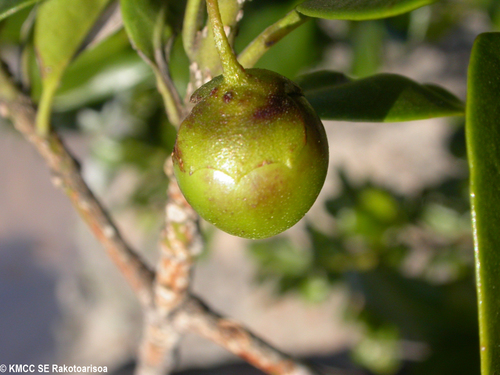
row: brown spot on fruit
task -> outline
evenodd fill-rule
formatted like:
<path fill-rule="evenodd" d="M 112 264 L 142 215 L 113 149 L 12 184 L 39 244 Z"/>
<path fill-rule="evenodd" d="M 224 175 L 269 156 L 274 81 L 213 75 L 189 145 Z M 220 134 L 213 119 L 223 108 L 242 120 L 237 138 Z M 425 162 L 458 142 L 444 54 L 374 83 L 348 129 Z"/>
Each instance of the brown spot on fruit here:
<path fill-rule="evenodd" d="M 288 99 L 283 95 L 269 95 L 268 102 L 265 106 L 257 108 L 257 109 L 254 113 L 254 119 L 259 120 L 265 120 L 274 118 L 280 114 L 286 111 L 290 104 Z"/>
<path fill-rule="evenodd" d="M 234 97 L 234 93 L 231 91 L 229 91 L 224 94 L 223 99 L 225 103 L 229 103 L 233 98 Z"/>
<path fill-rule="evenodd" d="M 257 164 L 255 168 L 257 168 L 267 165 L 274 163 L 271 161 L 265 160 L 261 162 L 262 163 Z"/>
<path fill-rule="evenodd" d="M 201 101 L 203 97 L 201 95 L 197 95 L 196 93 L 191 96 L 190 101 L 191 103 L 196 104 Z"/>
<path fill-rule="evenodd" d="M 182 157 L 182 153 L 176 141 L 173 151 L 172 156 L 174 164 L 177 164 L 182 172 L 185 172 L 184 163 Z"/>

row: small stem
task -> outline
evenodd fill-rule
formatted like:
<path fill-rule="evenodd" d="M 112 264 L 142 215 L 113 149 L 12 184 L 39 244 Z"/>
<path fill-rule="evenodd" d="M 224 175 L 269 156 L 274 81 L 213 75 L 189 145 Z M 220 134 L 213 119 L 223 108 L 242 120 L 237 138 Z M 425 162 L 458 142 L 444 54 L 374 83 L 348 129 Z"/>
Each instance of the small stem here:
<path fill-rule="evenodd" d="M 164 31 L 166 14 L 166 9 L 164 5 L 158 14 L 153 34 L 154 58 L 154 62 L 150 63 L 156 77 L 158 90 L 162 96 L 169 121 L 175 126 L 178 127 L 184 116 L 180 96 L 175 86 L 172 81 L 169 70 L 168 61 L 173 42 L 173 36 L 170 37 L 166 44 L 164 50 L 164 45 L 162 35 Z"/>
<path fill-rule="evenodd" d="M 275 44 L 305 22 L 311 18 L 292 10 L 284 17 L 272 25 L 267 28 L 258 36 L 242 51 L 238 57 L 238 60 L 241 65 L 246 68 L 250 68 L 255 65 L 258 60 Z"/>
<path fill-rule="evenodd" d="M 163 99 L 167 116 L 171 124 L 178 128 L 184 116 L 184 111 L 180 97 L 169 73 L 167 62 L 165 60 L 161 50 L 157 49 L 155 53 L 156 64 L 150 64 L 156 77 L 157 88 Z"/>
<path fill-rule="evenodd" d="M 232 49 L 225 32 L 224 27 L 219 10 L 218 0 L 207 0 L 207 8 L 214 35 L 214 41 L 222 63 L 224 77 L 229 83 L 238 85 L 245 81 L 247 76 L 245 71 L 238 61 Z"/>
<path fill-rule="evenodd" d="M 7 102 L 14 101 L 17 97 L 19 92 L 18 90 L 13 83 L 9 78 L 6 72 L 0 67 L 0 100 L 3 100 L 2 99 Z"/>

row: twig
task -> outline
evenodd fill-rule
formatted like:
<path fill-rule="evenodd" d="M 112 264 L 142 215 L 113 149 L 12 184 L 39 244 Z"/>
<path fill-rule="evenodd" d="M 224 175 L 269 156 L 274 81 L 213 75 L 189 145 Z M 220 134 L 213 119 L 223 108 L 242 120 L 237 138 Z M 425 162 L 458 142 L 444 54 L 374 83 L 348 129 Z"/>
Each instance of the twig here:
<path fill-rule="evenodd" d="M 0 69 L 0 115 L 11 119 L 15 127 L 28 140 L 32 143 L 46 162 L 51 170 L 53 175 L 52 181 L 55 186 L 63 189 L 70 199 L 75 208 L 97 238 L 104 246 L 108 254 L 123 274 L 138 296 L 143 306 L 149 306 L 153 303 L 152 293 L 153 273 L 139 255 L 132 250 L 124 241 L 117 228 L 82 178 L 78 164 L 55 133 L 51 133 L 45 137 L 41 136 L 37 131 L 35 126 L 36 112 L 29 98 L 15 91 L 15 87 L 9 83 L 4 73 Z"/>
<path fill-rule="evenodd" d="M 166 4 L 164 4 L 161 9 L 158 15 L 153 37 L 154 41 L 154 60 L 151 61 L 143 56 L 153 69 L 156 77 L 158 90 L 162 96 L 165 106 L 167 116 L 172 124 L 177 127 L 185 116 L 184 111 L 179 94 L 171 78 L 168 65 L 168 61 L 173 43 L 174 37 L 170 36 L 169 40 L 164 44 L 162 36 L 164 32 L 166 12 Z"/>
<path fill-rule="evenodd" d="M 151 62 L 150 65 L 155 75 L 157 87 L 162 97 L 164 103 L 167 116 L 171 124 L 178 128 L 185 115 L 180 97 L 167 69 L 164 68 L 164 64 L 163 57 L 157 57 L 162 54 L 162 50 L 157 49 L 155 53 L 155 57 L 160 64 L 159 66 Z M 140 57 L 144 55 L 139 52 Z"/>
<path fill-rule="evenodd" d="M 242 51 L 238 57 L 238 60 L 244 68 L 252 68 L 258 60 L 275 44 L 291 32 L 311 18 L 292 10 L 284 17 L 272 25 L 267 28 L 258 36 Z"/>
<path fill-rule="evenodd" d="M 179 329 L 183 331 L 191 331 L 216 343 L 256 367 L 269 374 L 278 375 L 318 375 L 322 373 L 282 353 L 252 333 L 240 324 L 222 317 L 210 310 L 202 301 L 195 297 L 191 297 L 182 308 L 176 314 L 174 322 Z"/>

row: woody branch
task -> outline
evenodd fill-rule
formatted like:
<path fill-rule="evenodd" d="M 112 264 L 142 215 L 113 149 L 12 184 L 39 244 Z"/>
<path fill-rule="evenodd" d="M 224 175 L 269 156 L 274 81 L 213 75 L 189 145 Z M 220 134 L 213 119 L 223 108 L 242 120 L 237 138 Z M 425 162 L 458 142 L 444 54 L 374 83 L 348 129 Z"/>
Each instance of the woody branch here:
<path fill-rule="evenodd" d="M 212 311 L 199 299 L 189 293 L 190 277 L 193 260 L 201 248 L 201 238 L 197 223 L 198 217 L 182 196 L 176 183 L 172 180 L 169 186 L 166 223 L 161 242 L 161 253 L 156 273 L 148 267 L 140 255 L 127 245 L 113 221 L 82 178 L 79 165 L 54 131 L 45 137 L 37 133 L 35 125 L 36 110 L 30 99 L 19 91 L 4 71 L 0 68 L 0 115 L 11 120 L 14 126 L 36 149 L 45 161 L 52 172 L 54 185 L 62 188 L 79 214 L 105 248 L 108 255 L 117 266 L 140 300 L 145 316 L 145 327 L 141 344 L 137 373 L 143 375 L 169 374 L 175 364 L 175 350 L 181 334 L 191 331 L 216 343 L 269 374 L 282 375 L 319 375 L 317 371 L 282 353 L 256 336 L 243 326 L 220 316 Z"/>

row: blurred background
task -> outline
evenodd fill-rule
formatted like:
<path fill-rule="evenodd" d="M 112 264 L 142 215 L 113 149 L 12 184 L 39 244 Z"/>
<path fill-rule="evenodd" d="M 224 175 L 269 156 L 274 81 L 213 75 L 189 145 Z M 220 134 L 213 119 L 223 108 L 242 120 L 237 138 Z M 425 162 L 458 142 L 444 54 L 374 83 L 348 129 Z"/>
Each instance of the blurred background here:
<path fill-rule="evenodd" d="M 479 374 L 478 335 L 463 123 L 462 117 L 390 124 L 325 122 L 330 144 L 330 169 L 325 187 L 309 214 L 295 227 L 271 240 L 249 241 L 227 235 L 202 222 L 207 246 L 196 266 L 192 288 L 217 311 L 239 321 L 281 350 L 322 365 L 332 374 Z M 130 373 L 142 325 L 140 309 L 131 291 L 60 191 L 52 188 L 49 172 L 34 149 L 7 123 L 0 121 L 0 363 L 108 365 L 109 370 Z M 153 264 L 156 258 L 158 236 L 162 226 L 167 183 L 162 167 L 174 144 L 175 128 L 167 121 L 151 70 L 134 52 L 122 28 L 78 55 L 66 73 L 56 99 L 53 123 L 82 164 L 84 177 L 115 218 L 126 240 Z M 438 83 L 465 100 L 467 63 L 474 38 L 481 32 L 500 29 L 500 2 L 493 0 L 444 0 L 395 18 L 369 22 L 309 21 L 272 48 L 256 66 L 276 71 L 292 79 L 303 72 L 324 69 L 341 71 L 355 78 L 382 72 L 400 73 L 420 82 Z M 30 36 L 35 7 L 29 7 L 0 22 L 0 56 L 15 73 L 20 67 L 29 72 L 29 83 L 35 102 L 40 94 L 40 78 Z M 179 369 L 198 374 L 260 374 L 215 345 L 194 336 L 186 336 L 181 346 Z M 285 15 L 295 2 L 255 0 L 246 3 L 235 45 L 239 52 L 262 30 Z M 176 40 L 171 61 L 172 75 L 181 94 L 189 81 L 188 61 L 182 49 L 182 41 Z"/>

